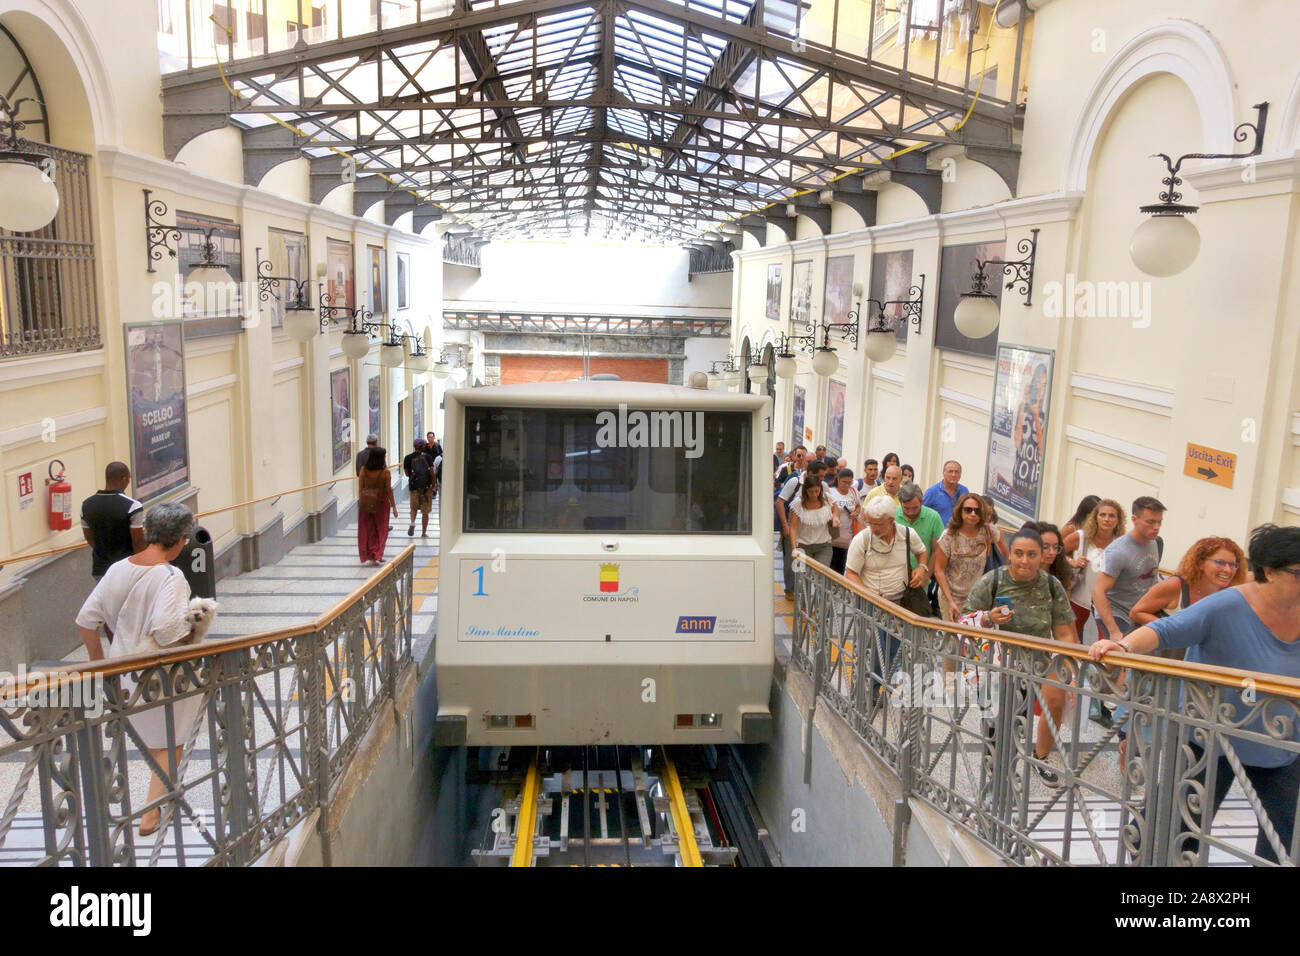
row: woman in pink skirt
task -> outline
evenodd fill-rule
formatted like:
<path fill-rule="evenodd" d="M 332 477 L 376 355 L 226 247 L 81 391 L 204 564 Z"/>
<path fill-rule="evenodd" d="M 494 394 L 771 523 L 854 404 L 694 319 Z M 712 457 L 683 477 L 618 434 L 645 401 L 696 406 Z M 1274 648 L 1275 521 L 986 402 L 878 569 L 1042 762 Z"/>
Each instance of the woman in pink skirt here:
<path fill-rule="evenodd" d="M 386 465 L 385 450 L 377 447 L 370 449 L 359 476 L 358 507 L 358 544 L 361 564 L 375 566 L 382 562 L 389 530 L 390 512 L 392 517 L 398 516 L 390 478 Z"/>

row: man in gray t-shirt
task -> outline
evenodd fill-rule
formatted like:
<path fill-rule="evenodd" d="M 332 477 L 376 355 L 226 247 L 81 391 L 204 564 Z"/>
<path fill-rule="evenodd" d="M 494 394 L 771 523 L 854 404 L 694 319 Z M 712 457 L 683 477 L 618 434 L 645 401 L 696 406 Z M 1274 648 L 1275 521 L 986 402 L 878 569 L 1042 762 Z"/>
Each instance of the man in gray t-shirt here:
<path fill-rule="evenodd" d="M 1129 617 L 1133 605 L 1157 582 L 1159 551 L 1156 541 L 1166 508 L 1155 497 L 1143 496 L 1133 501 L 1132 526 L 1129 533 L 1113 542 L 1104 552 L 1101 567 L 1094 584 L 1093 604 L 1100 622 L 1101 635 L 1117 642 L 1135 628 Z"/>

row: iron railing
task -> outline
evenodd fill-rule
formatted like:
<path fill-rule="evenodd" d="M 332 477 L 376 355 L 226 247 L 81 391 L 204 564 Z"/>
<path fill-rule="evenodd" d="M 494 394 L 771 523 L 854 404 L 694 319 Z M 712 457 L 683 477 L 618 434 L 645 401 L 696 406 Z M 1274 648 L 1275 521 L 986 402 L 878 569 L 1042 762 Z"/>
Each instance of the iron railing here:
<path fill-rule="evenodd" d="M 1122 656 L 1129 673 L 1092 662 L 1080 646 L 922 619 L 855 586 L 806 557 L 796 585 L 792 662 L 812 679 L 814 695 L 840 716 L 873 754 L 896 770 L 905 796 L 924 801 L 1010 863 L 1033 865 L 1116 864 L 1140 866 L 1293 863 L 1300 859 L 1300 831 L 1283 841 L 1237 755 L 1242 742 L 1263 743 L 1293 755 L 1300 751 L 1295 732 L 1300 712 L 1300 681 L 1154 657 Z M 1123 765 L 1116 754 L 1120 723 L 1106 729 L 1087 720 L 1092 698 L 1127 707 L 1133 718 Z M 1044 711 L 1057 742 L 1044 759 L 1034 756 L 1035 709 Z M 1218 786 L 1229 794 L 1211 825 L 1203 825 L 1201 809 Z M 1056 724 L 1046 699 L 1054 690 L 1073 698 Z M 1246 712 L 1233 715 L 1225 694 L 1232 689 L 1244 693 Z M 1060 788 L 1047 787 L 1036 771 L 1045 764 L 1059 774 Z M 1298 807 L 1289 805 L 1280 814 L 1294 822 Z"/>
<path fill-rule="evenodd" d="M 54 159 L 53 178 L 60 197 L 59 210 L 50 224 L 32 233 L 16 233 L 0 230 L 0 358 L 100 348 L 100 332 L 95 281 L 95 256 L 91 211 L 89 156 L 35 141 L 24 147 Z"/>
<path fill-rule="evenodd" d="M 734 263 L 731 254 L 736 248 L 734 243 L 729 241 L 721 243 L 714 243 L 709 248 L 689 247 L 689 256 L 688 275 L 707 274 L 731 272 L 734 268 Z"/>
<path fill-rule="evenodd" d="M 476 268 L 481 268 L 480 248 L 484 244 L 482 237 L 472 234 L 458 235 L 449 233 L 444 236 L 444 242 L 442 259 L 444 263 Z"/>
<path fill-rule="evenodd" d="M 731 326 L 731 318 L 703 318 L 683 316 L 645 316 L 594 314 L 470 311 L 448 309 L 443 312 L 444 329 L 495 332 L 614 335 L 712 337 L 729 337 Z"/>
<path fill-rule="evenodd" d="M 246 865 L 256 860 L 317 809 L 321 833 L 327 832 L 330 791 L 383 707 L 394 699 L 398 675 L 411 658 L 413 546 L 409 547 L 331 610 L 311 624 L 250 637 L 198 645 L 152 657 L 139 656 L 75 666 L 55 677 L 35 675 L 0 688 L 0 792 L 9 791 L 0 820 L 0 863 L 63 866 Z M 152 719 L 165 727 L 164 747 L 151 752 L 133 722 Z M 151 775 L 175 781 L 154 801 L 144 799 Z M 143 838 L 136 831 L 142 817 L 158 810 L 157 833 Z M 321 841 L 328 864 L 328 840 Z"/>

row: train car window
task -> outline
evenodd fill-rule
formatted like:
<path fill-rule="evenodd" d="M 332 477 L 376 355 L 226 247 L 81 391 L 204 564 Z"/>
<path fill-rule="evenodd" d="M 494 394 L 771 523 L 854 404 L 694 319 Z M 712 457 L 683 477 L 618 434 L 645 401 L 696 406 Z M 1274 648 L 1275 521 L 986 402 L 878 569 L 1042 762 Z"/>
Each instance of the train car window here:
<path fill-rule="evenodd" d="M 468 406 L 465 411 L 464 531 L 473 531 L 677 533 L 748 534 L 752 529 L 751 425 L 749 414 L 704 412 L 686 428 L 681 425 L 683 413 L 646 413 L 653 425 L 648 435 L 626 428 L 613 443 L 597 409 L 495 408 Z"/>

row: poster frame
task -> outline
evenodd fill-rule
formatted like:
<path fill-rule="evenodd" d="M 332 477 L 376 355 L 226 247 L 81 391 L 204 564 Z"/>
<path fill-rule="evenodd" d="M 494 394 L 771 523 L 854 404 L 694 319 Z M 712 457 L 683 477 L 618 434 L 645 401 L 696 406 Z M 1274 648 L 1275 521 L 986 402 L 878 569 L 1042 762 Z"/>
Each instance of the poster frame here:
<path fill-rule="evenodd" d="M 814 259 L 803 259 L 792 262 L 789 319 L 792 328 L 809 325 L 811 319 L 813 272 Z"/>
<path fill-rule="evenodd" d="M 827 397 L 827 410 L 825 443 L 829 457 L 836 458 L 845 456 L 843 447 L 845 414 L 847 399 L 847 387 L 845 382 L 832 378 L 828 380 Z M 839 400 L 838 416 L 836 412 L 836 401 L 837 395 Z"/>
<path fill-rule="evenodd" d="M 1005 525 L 1009 516 L 1020 523 L 1036 520 L 1041 505 L 1044 474 L 1043 464 L 1051 418 L 1051 403 L 1054 374 L 1055 350 L 999 342 L 995 353 L 994 384 L 984 479 L 985 495 L 999 507 L 999 517 Z M 1045 366 L 1046 377 L 1042 400 L 1039 454 L 1040 467 L 1031 503 L 1026 507 L 1028 497 L 1022 493 L 1013 494 L 1003 489 L 1000 482 L 991 481 L 996 466 L 995 449 L 998 438 L 1012 441 L 1020 411 L 1010 407 L 1011 388 L 1011 370 L 1017 361 L 1024 366 L 1040 362 Z M 1016 384 L 1016 390 L 1021 391 L 1023 386 Z"/>
<path fill-rule="evenodd" d="M 330 371 L 332 462 L 332 473 L 336 473 L 342 469 L 352 460 L 351 449 L 353 444 L 348 433 L 355 429 L 355 421 L 352 414 L 351 366 L 344 366 Z M 336 383 L 341 379 L 344 383 L 344 390 L 347 400 L 343 416 L 339 417 L 335 399 L 339 389 Z"/>
<path fill-rule="evenodd" d="M 185 348 L 185 320 L 179 318 L 123 324 L 124 359 L 129 426 L 130 464 L 132 472 L 132 487 L 135 494 L 146 504 L 152 502 L 190 485 L 190 452 L 188 442 L 188 408 L 186 391 Z M 174 329 L 178 338 L 177 349 L 178 365 L 170 371 L 180 375 L 178 395 L 180 406 L 179 420 L 182 425 L 182 442 L 184 450 L 184 464 L 176 473 L 176 477 L 167 481 L 160 487 L 142 487 L 138 480 L 146 472 L 141 466 L 140 451 L 137 440 L 137 417 L 140 413 L 132 389 L 132 357 L 137 346 L 132 345 L 132 332 L 150 329 L 166 330 Z"/>
<path fill-rule="evenodd" d="M 806 388 L 796 384 L 792 390 L 792 422 L 793 442 L 790 446 L 791 450 L 805 443 L 804 433 L 806 421 Z"/>
<path fill-rule="evenodd" d="M 772 320 L 779 320 L 782 288 L 782 263 L 768 263 L 767 271 L 766 290 L 765 317 Z"/>

